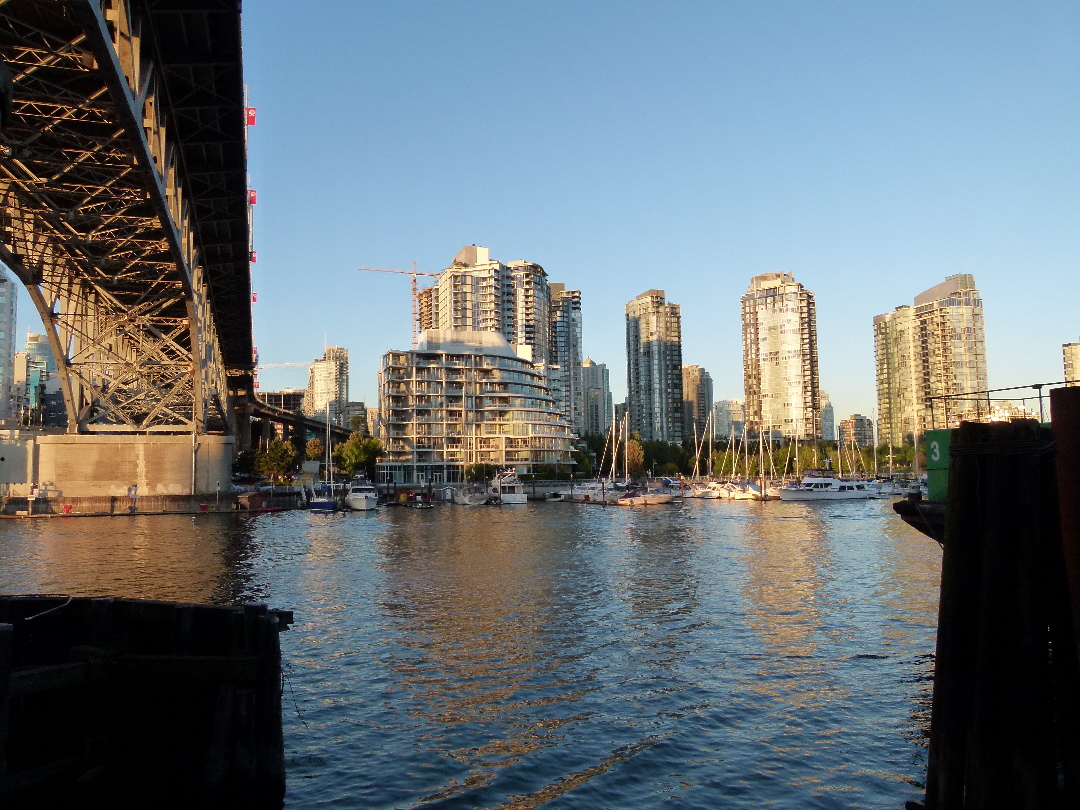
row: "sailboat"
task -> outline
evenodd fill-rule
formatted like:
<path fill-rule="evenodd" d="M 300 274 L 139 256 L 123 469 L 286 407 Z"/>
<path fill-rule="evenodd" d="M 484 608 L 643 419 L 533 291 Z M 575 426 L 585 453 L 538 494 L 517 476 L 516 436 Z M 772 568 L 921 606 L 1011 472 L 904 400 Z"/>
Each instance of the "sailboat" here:
<path fill-rule="evenodd" d="M 333 489 L 332 454 L 330 424 L 330 404 L 328 399 L 326 411 L 326 428 L 325 461 L 328 482 L 326 493 L 321 497 L 313 497 L 309 503 L 309 511 L 324 513 L 332 513 L 337 511 L 338 505 Z"/>

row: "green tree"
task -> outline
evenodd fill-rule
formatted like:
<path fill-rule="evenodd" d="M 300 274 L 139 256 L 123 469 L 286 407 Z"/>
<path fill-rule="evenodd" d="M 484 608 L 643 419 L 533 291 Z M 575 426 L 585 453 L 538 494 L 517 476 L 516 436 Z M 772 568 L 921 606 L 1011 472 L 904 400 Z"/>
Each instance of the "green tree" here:
<path fill-rule="evenodd" d="M 481 482 L 489 480 L 495 476 L 496 472 L 496 468 L 492 465 L 488 464 L 477 463 L 466 466 L 464 471 L 466 480 Z"/>
<path fill-rule="evenodd" d="M 256 466 L 261 473 L 276 481 L 285 478 L 295 470 L 298 464 L 298 455 L 291 443 L 280 440 L 272 440 L 265 452 L 258 454 L 256 461 Z"/>
<path fill-rule="evenodd" d="M 370 480 L 374 480 L 376 465 L 383 454 L 383 447 L 377 439 L 365 436 L 360 432 L 353 432 L 345 443 L 338 445 L 334 453 L 334 459 L 338 466 L 351 476 L 362 469 Z"/>
<path fill-rule="evenodd" d="M 305 448 L 305 452 L 307 460 L 322 460 L 324 452 L 324 446 L 320 438 L 316 437 L 307 441 Z"/>
<path fill-rule="evenodd" d="M 643 448 L 641 442 L 636 439 L 632 438 L 627 443 L 625 450 L 631 476 L 636 476 L 643 470 L 645 457 Z"/>

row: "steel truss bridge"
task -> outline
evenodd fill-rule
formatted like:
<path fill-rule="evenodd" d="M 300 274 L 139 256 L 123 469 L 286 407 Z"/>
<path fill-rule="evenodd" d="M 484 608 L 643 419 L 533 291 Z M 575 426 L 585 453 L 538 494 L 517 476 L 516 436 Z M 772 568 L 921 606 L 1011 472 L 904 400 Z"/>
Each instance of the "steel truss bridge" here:
<path fill-rule="evenodd" d="M 233 399 L 250 397 L 253 370 L 250 267 L 250 213 L 246 167 L 246 129 L 239 0 L 0 0 L 0 52 L 11 74 L 10 114 L 4 115 L 0 151 L 0 260 L 24 283 L 40 316 L 58 368 L 70 433 L 163 432 L 236 433 Z"/>

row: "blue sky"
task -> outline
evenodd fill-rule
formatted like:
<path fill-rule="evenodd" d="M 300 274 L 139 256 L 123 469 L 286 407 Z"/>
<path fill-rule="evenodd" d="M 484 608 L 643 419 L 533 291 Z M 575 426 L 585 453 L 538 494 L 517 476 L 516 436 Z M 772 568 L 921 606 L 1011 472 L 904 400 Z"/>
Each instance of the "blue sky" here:
<path fill-rule="evenodd" d="M 616 401 L 625 394 L 624 304 L 654 286 L 683 308 L 683 360 L 710 370 L 718 399 L 743 396 L 739 299 L 754 274 L 788 270 L 817 297 L 821 379 L 840 416 L 874 409 L 872 320 L 955 272 L 972 272 L 984 294 L 990 385 L 1006 386 L 1062 379 L 1061 344 L 1079 340 L 1080 6 L 1074 3 L 690 2 L 310 2 L 263 0 L 244 5 L 246 77 L 259 122 L 250 132 L 250 174 L 258 195 L 254 224 L 255 337 L 262 363 L 309 361 L 321 355 L 324 340 L 351 349 L 351 397 L 374 403 L 379 357 L 410 342 L 408 278 L 355 271 L 361 265 L 441 270 L 464 243 L 486 245 L 497 259 L 538 261 L 553 280 L 583 291 L 584 352 L 610 368 Z M 262 388 L 307 384 L 303 368 L 263 371 Z"/>

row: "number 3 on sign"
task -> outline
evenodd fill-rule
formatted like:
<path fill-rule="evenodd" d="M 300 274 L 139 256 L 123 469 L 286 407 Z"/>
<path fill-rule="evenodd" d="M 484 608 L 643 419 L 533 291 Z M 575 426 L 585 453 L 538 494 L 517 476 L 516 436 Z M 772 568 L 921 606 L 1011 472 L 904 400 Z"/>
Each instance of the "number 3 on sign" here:
<path fill-rule="evenodd" d="M 940 446 L 939 442 L 935 441 L 930 443 L 931 453 L 931 459 L 936 462 L 940 460 L 941 457 Z"/>

